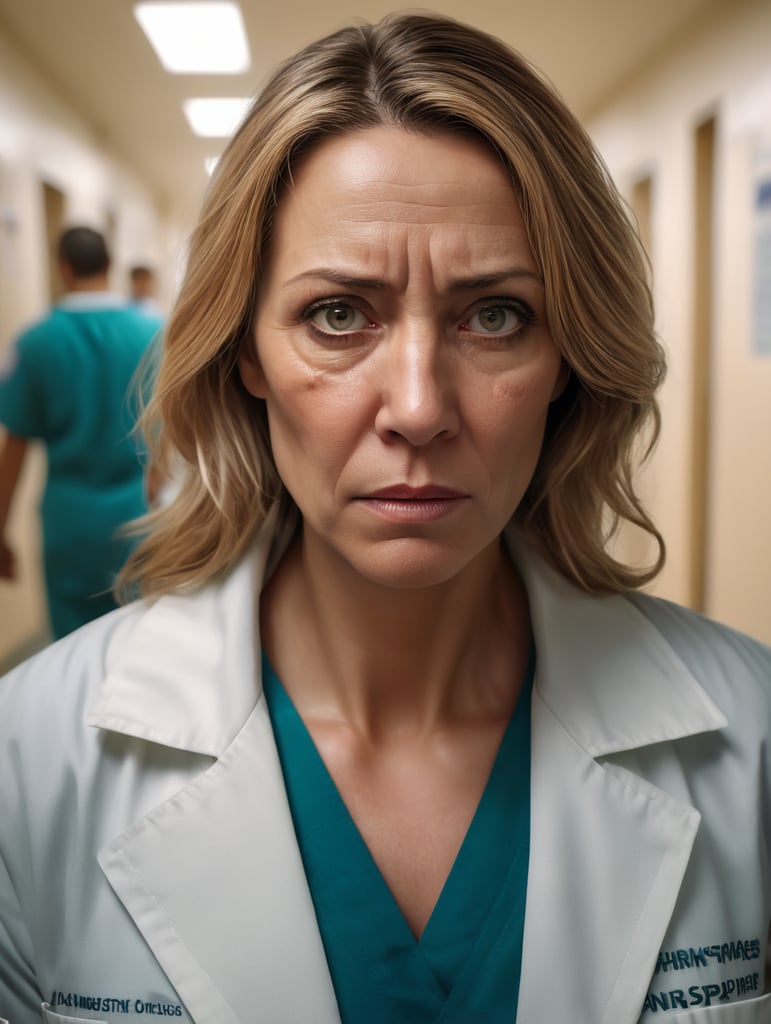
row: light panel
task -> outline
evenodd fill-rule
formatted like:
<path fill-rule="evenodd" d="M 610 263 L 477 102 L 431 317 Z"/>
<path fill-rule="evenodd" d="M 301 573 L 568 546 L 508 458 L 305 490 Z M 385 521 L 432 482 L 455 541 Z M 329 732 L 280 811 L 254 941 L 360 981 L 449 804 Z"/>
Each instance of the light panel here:
<path fill-rule="evenodd" d="M 218 97 L 214 98 L 194 98 L 183 101 L 183 111 L 194 133 L 198 136 L 208 138 L 226 138 L 232 135 L 245 114 L 250 102 L 249 98 Z"/>
<path fill-rule="evenodd" d="M 250 54 L 241 11 L 238 5 L 230 0 L 211 0 L 211 2 L 143 2 L 134 5 L 134 14 L 164 68 L 173 73 L 202 74 L 232 74 L 247 71 L 250 66 Z"/>

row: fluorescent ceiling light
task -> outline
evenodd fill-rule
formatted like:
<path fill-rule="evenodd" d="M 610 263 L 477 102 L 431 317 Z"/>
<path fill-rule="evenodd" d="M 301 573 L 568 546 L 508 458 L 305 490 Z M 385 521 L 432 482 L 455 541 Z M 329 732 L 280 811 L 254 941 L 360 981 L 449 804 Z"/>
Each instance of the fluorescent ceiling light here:
<path fill-rule="evenodd" d="M 213 2 L 146 2 L 134 4 L 134 14 L 165 69 L 173 73 L 208 74 L 245 72 L 250 68 L 250 55 L 240 7 L 229 0 L 213 0 Z"/>
<path fill-rule="evenodd" d="M 213 173 L 219 161 L 219 157 L 214 156 L 212 157 L 207 157 L 205 160 L 205 167 L 207 175 L 211 176 Z"/>
<path fill-rule="evenodd" d="M 233 133 L 245 114 L 250 102 L 249 98 L 197 98 L 183 101 L 183 111 L 194 133 L 199 136 L 210 138 L 227 138 Z"/>

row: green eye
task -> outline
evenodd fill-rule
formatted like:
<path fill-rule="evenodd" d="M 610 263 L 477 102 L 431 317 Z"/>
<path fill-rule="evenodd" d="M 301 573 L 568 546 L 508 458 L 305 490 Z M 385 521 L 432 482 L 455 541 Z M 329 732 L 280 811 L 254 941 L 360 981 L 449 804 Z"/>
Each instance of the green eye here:
<path fill-rule="evenodd" d="M 504 333 L 515 329 L 521 319 L 513 309 L 500 306 L 491 306 L 483 309 L 474 314 L 468 321 L 469 330 L 491 334 Z"/>
<path fill-rule="evenodd" d="M 360 312 L 350 305 L 343 303 L 337 303 L 317 310 L 311 320 L 320 330 L 335 333 L 343 333 L 361 328 L 366 326 L 367 320 Z"/>

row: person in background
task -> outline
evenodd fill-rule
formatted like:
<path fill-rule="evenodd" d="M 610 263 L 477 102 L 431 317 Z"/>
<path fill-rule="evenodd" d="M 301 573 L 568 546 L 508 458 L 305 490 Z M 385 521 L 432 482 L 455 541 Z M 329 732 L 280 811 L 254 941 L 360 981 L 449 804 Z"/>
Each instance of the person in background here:
<path fill-rule="evenodd" d="M 339 31 L 289 58 L 269 80 L 220 161 L 191 243 L 187 274 L 169 322 L 146 426 L 160 467 L 183 459 L 179 493 L 153 514 L 122 579 L 137 599 L 20 666 L 0 687 L 0 1013 L 16 1023 L 84 1017 L 116 1024 L 142 1012 L 197 1024 L 506 1024 L 766 1024 L 771 1018 L 767 945 L 771 912 L 771 650 L 690 611 L 639 592 L 663 563 L 663 542 L 634 489 L 641 430 L 658 426 L 656 395 L 664 370 L 642 250 L 624 206 L 584 130 L 528 62 L 493 37 L 440 16 L 404 15 Z M 612 528 L 626 519 L 650 534 L 657 551 L 650 566 L 627 565 L 613 553 Z"/>
<path fill-rule="evenodd" d="M 143 312 L 158 317 L 162 315 L 156 299 L 157 285 L 155 271 L 147 265 L 135 265 L 130 268 L 129 274 L 130 290 L 130 301 Z"/>
<path fill-rule="evenodd" d="M 42 502 L 43 561 L 51 629 L 56 639 L 115 607 L 111 586 L 136 541 L 120 535 L 120 528 L 147 510 L 142 463 L 134 434 L 137 406 L 129 391 L 141 360 L 162 325 L 160 319 L 142 314 L 108 289 L 109 255 L 103 235 L 89 227 L 77 226 L 64 231 L 58 243 L 58 265 L 66 294 L 42 320 L 27 329 L 13 342 L 0 369 L 0 419 L 5 435 L 0 452 L 0 579 L 13 580 L 18 568 L 5 531 L 30 441 L 42 440 L 47 451 L 47 479 Z"/>

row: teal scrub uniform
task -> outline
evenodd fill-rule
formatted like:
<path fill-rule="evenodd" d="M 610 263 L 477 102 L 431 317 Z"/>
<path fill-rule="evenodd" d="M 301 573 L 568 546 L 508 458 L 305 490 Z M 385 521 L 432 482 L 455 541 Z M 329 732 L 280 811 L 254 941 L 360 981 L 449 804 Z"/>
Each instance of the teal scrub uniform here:
<path fill-rule="evenodd" d="M 533 655 L 516 708 L 505 733 L 479 806 L 423 935 L 416 940 L 361 837 L 294 706 L 264 655 L 263 682 L 297 837 L 343 1024 L 510 1024 L 516 1020 L 521 965 L 530 835 L 530 699 L 534 665 Z"/>
<path fill-rule="evenodd" d="M 16 341 L 0 370 L 0 422 L 13 434 L 44 442 L 47 453 L 47 480 L 42 502 L 43 561 L 52 632 L 57 638 L 116 606 L 109 589 L 136 541 L 115 535 L 118 528 L 146 512 L 143 470 L 133 429 L 138 405 L 131 391 L 140 360 L 161 327 L 161 320 L 142 315 L 115 295 L 98 292 L 69 295 L 42 321 L 23 333 Z"/>

